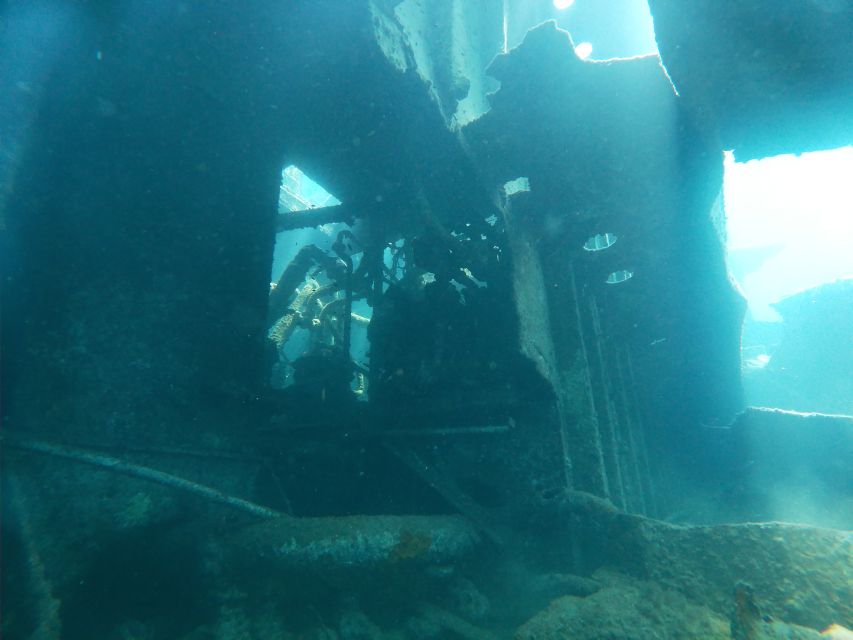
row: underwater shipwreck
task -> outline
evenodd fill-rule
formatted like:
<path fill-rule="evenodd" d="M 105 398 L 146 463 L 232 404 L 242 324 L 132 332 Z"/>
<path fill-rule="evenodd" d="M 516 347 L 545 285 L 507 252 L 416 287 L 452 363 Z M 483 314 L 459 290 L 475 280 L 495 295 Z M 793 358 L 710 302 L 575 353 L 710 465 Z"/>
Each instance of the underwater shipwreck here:
<path fill-rule="evenodd" d="M 742 1 L 303 0 L 212 2 L 10 0 L 0 6 L 0 249 L 2 253 L 2 635 L 3 639 L 574 640 L 853 638 L 853 279 L 827 283 L 779 301 L 772 346 L 747 362 L 747 304 L 727 262 L 724 151 L 739 163 L 853 145 L 853 3 L 845 0 Z M 639 10 L 654 21 L 649 50 L 607 50 L 605 36 Z"/>

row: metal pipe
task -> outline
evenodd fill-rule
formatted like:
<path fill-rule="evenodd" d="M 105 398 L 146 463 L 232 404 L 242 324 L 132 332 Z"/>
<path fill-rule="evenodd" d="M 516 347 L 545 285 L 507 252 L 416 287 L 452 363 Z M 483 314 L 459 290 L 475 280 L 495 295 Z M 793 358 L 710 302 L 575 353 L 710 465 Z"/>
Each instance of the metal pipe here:
<path fill-rule="evenodd" d="M 458 516 L 342 516 L 344 517 L 281 518 L 249 525 L 225 542 L 225 553 L 234 565 L 241 569 L 255 561 L 276 571 L 282 569 L 327 571 L 337 569 L 391 568 L 409 565 L 441 564 L 453 561 L 473 550 L 479 542 L 479 537 L 467 520 Z"/>
<path fill-rule="evenodd" d="M 575 275 L 574 264 L 570 261 L 568 265 L 569 277 L 571 285 L 584 370 L 584 380 L 587 391 L 590 417 L 596 428 L 580 435 L 585 441 L 583 446 L 592 446 L 596 464 L 594 481 L 599 485 L 595 488 L 601 492 L 601 497 L 609 499 L 610 491 L 605 465 L 600 430 L 600 419 L 596 408 L 591 373 L 589 353 L 583 325 L 583 317 L 580 307 L 580 298 Z"/>
<path fill-rule="evenodd" d="M 590 301 L 590 310 L 595 342 L 599 364 L 599 368 L 606 418 L 598 422 L 600 428 L 604 430 L 603 438 L 608 442 L 604 450 L 606 457 L 610 459 L 610 464 L 613 475 L 610 484 L 611 489 L 615 488 L 616 498 L 621 508 L 626 509 L 626 501 L 620 459 L 620 444 L 617 438 L 617 423 L 612 401 L 612 396 L 606 361 L 603 350 L 603 340 L 598 307 L 593 297 Z"/>

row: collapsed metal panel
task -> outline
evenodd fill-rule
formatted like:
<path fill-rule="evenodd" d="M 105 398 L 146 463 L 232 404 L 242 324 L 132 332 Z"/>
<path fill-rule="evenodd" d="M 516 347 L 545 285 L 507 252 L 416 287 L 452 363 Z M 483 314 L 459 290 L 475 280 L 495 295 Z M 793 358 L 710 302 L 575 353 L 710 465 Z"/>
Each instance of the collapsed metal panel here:
<path fill-rule="evenodd" d="M 718 2 L 713 0 L 649 0 L 661 57 L 680 94 L 695 118 L 717 135 L 723 148 L 734 149 L 738 161 L 786 153 L 797 153 L 834 148 L 853 143 L 853 25 L 853 5 L 844 0 Z"/>

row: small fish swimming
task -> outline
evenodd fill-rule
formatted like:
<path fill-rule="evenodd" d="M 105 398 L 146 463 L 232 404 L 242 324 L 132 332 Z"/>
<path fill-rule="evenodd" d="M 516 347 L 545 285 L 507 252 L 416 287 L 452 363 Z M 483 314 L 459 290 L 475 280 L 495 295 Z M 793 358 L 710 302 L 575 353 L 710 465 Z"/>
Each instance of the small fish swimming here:
<path fill-rule="evenodd" d="M 733 640 L 824 640 L 828 638 L 835 640 L 853 640 L 853 632 L 835 623 L 821 632 L 805 627 L 776 620 L 767 615 L 763 615 L 755 601 L 753 588 L 748 584 L 741 582 L 736 585 L 734 592 L 735 606 L 731 622 L 731 632 Z"/>

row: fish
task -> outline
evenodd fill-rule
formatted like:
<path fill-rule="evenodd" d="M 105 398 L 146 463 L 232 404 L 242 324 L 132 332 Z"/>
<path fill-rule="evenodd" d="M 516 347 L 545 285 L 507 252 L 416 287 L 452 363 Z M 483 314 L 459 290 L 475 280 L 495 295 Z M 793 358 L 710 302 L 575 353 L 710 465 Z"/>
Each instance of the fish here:
<path fill-rule="evenodd" d="M 837 624 L 832 625 L 822 632 L 809 628 L 776 620 L 762 613 L 757 605 L 753 588 L 748 584 L 741 582 L 736 585 L 734 592 L 735 605 L 730 627 L 733 640 L 817 640 L 828 638 L 835 640 L 853 640 L 853 634 L 847 629 Z"/>

